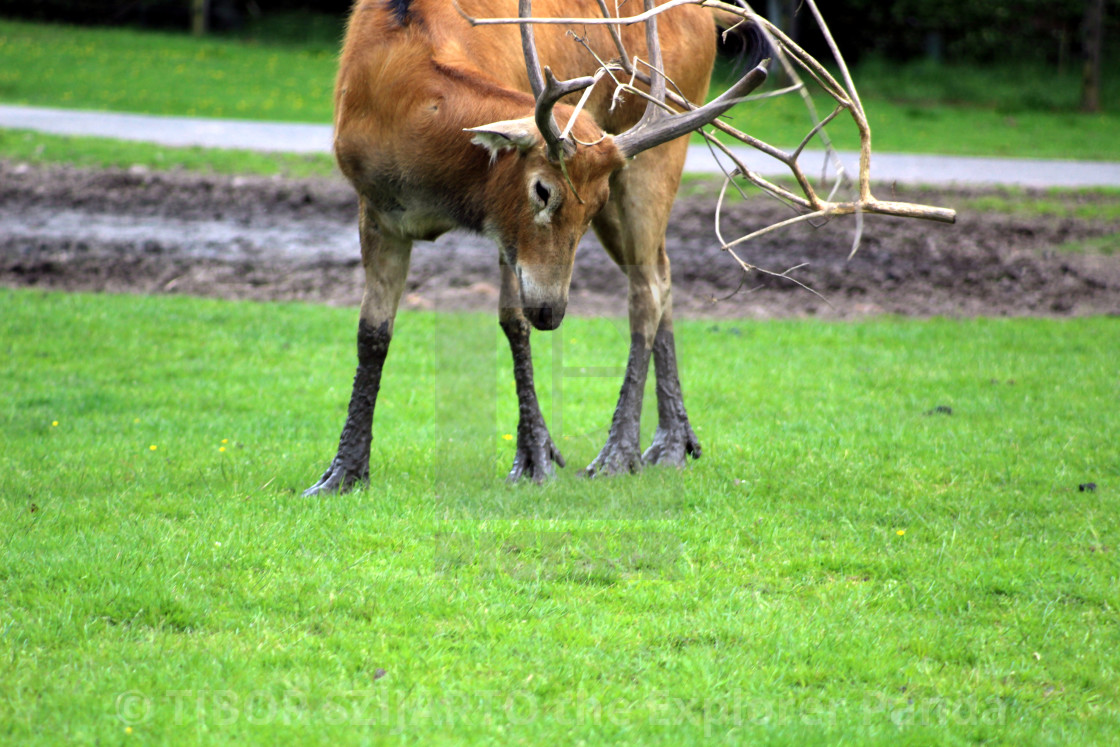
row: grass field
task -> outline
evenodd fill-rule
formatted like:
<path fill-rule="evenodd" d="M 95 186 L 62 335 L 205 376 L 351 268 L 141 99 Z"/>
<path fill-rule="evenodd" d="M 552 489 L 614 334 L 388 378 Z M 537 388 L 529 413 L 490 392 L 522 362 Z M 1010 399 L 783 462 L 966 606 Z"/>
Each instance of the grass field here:
<path fill-rule="evenodd" d="M 184 35 L 117 29 L 90 29 L 0 20 L 0 102 L 163 114 L 330 123 L 331 93 L 336 62 L 337 29 L 331 24 L 309 24 L 308 38 L 293 43 L 291 30 L 242 39 L 214 37 L 200 41 Z M 1090 116 L 1076 112 L 1077 80 L 1073 73 L 1061 76 L 1051 70 L 1029 66 L 980 68 L 921 65 L 890 65 L 872 61 L 855 71 L 873 129 L 875 146 L 879 151 L 1120 160 L 1120 142 L 1113 136 L 1120 126 L 1120 75 L 1105 74 L 1105 113 Z M 783 147 L 793 146 L 807 128 L 808 118 L 798 98 L 784 98 L 739 106 L 730 116 L 737 127 Z M 838 147 L 856 147 L 855 128 L 838 122 L 828 129 Z M 716 74 L 717 87 L 728 78 L 726 69 Z M 11 156 L 5 141 L 0 142 L 0 154 Z"/>
<path fill-rule="evenodd" d="M 87 742 L 514 743 L 571 742 L 821 744 L 1105 744 L 1120 738 L 1120 561 L 1120 411 L 1116 404 L 1120 320 L 877 320 L 863 323 L 682 321 L 678 339 L 686 398 L 706 454 L 693 467 L 590 482 L 575 475 L 604 439 L 619 378 L 580 376 L 580 369 L 622 367 L 628 338 L 620 321 L 569 319 L 558 333 L 535 337 L 543 408 L 570 466 L 547 487 L 505 486 L 517 410 L 506 352 L 492 316 L 402 313 L 377 408 L 370 489 L 324 500 L 299 497 L 330 457 L 345 410 L 353 361 L 354 311 L 298 305 L 0 290 L 0 512 L 1 742 Z"/>
<path fill-rule="evenodd" d="M 320 500 L 300 497 L 333 455 L 353 375 L 355 311 L 306 305 L 238 303 L 173 297 L 67 295 L 0 289 L 0 743 L 392 743 L 891 744 L 1106 744 L 1120 739 L 1120 409 L 1117 405 L 1120 320 L 875 320 L 867 322 L 677 322 L 684 394 L 705 455 L 689 469 L 591 481 L 576 476 L 604 442 L 630 337 L 621 320 L 570 318 L 556 334 L 534 336 L 542 410 L 570 466 L 546 487 L 505 485 L 517 415 L 507 351 L 493 315 L 401 313 L 377 411 L 369 489 Z M 327 123 L 335 61 L 334 27 L 291 25 L 236 40 L 0 22 L 0 102 Z M 1120 159 L 1120 89 L 1099 117 L 1068 113 L 1075 84 L 1031 72 L 868 65 L 857 72 L 880 150 Z M 329 157 L 277 157 L 0 131 L 0 157 L 29 161 L 301 175 L 330 173 Z M 791 101 L 758 105 L 736 123 L 778 141 L 802 116 Z M 1069 202 L 1007 192 L 970 198 L 987 211 L 1067 214 Z M 657 415 L 650 390 L 643 424 L 647 444 Z"/>

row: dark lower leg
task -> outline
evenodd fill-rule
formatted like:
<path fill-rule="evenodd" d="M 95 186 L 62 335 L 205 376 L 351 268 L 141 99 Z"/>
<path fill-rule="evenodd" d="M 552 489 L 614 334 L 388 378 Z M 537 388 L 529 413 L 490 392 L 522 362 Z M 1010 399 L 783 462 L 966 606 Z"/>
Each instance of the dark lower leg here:
<path fill-rule="evenodd" d="M 588 475 L 638 472 L 643 464 L 640 449 L 640 425 L 642 400 L 649 367 L 651 351 L 642 334 L 632 334 L 630 350 L 624 379 L 606 443 L 600 453 L 587 469 Z"/>
<path fill-rule="evenodd" d="M 347 417 L 339 441 L 337 454 L 318 482 L 304 492 L 305 496 L 328 492 L 347 491 L 357 482 L 367 482 L 369 477 L 369 462 L 373 415 L 380 384 L 382 371 L 391 338 L 391 324 L 387 321 L 376 327 L 362 319 L 359 323 L 358 340 L 358 365 L 354 379 Z"/>
<path fill-rule="evenodd" d="M 519 406 L 519 418 L 517 432 L 517 450 L 512 468 L 507 479 L 514 482 L 526 477 L 538 483 L 554 475 L 553 462 L 565 467 L 565 461 L 551 438 L 540 411 L 534 385 L 530 338 L 530 323 L 520 314 L 504 313 L 500 325 L 509 342 L 513 359 L 513 369 Z"/>
<path fill-rule="evenodd" d="M 679 467 L 685 466 L 687 455 L 698 459 L 701 455 L 701 447 L 690 425 L 684 405 L 677 367 L 674 336 L 671 322 L 667 315 L 662 320 L 655 337 L 653 349 L 658 407 L 658 426 L 651 445 L 642 457 L 647 463 L 668 464 Z"/>

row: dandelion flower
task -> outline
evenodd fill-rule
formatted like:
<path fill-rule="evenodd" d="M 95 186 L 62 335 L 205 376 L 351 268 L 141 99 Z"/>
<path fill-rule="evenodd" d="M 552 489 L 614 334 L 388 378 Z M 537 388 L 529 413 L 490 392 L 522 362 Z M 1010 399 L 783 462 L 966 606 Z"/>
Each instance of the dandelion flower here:
<path fill-rule="evenodd" d="M 226 451 L 226 447 L 224 446 L 219 447 L 219 452 L 224 452 Z"/>
<path fill-rule="evenodd" d="M 502 437 L 503 439 L 508 441 L 513 439 L 513 435 L 511 434 L 504 434 Z"/>
<path fill-rule="evenodd" d="M 56 427 L 59 425 L 59 421 L 55 420 L 51 422 L 52 427 Z"/>
<path fill-rule="evenodd" d="M 156 451 L 158 447 L 157 445 L 153 444 L 149 446 L 149 450 L 152 451 Z"/>
<path fill-rule="evenodd" d="M 895 533 L 899 536 L 904 536 L 906 532 L 906 530 L 904 529 L 900 529 Z"/>
<path fill-rule="evenodd" d="M 228 442 L 228 438 L 225 438 L 221 440 L 222 445 L 223 444 L 227 444 Z"/>

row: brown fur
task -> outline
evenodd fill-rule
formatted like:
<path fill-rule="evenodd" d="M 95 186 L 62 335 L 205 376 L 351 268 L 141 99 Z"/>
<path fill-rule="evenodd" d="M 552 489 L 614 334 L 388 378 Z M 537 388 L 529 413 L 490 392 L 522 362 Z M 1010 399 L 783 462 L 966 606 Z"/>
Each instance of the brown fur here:
<path fill-rule="evenodd" d="M 567 164 L 577 199 L 564 188 L 561 208 L 548 226 L 536 224 L 528 211 L 526 174 L 542 174 L 552 187 L 565 187 L 564 177 L 539 148 L 518 158 L 506 150 L 489 164 L 490 154 L 472 143 L 467 128 L 531 116 L 534 107 L 516 25 L 471 27 L 447 0 L 412 0 L 403 26 L 389 3 L 365 0 L 354 6 L 343 47 L 336 89 L 336 153 L 341 168 L 374 213 L 383 216 L 381 228 L 406 238 L 430 238 L 456 225 L 495 234 L 512 266 L 542 268 L 533 285 L 543 292 L 525 303 L 551 305 L 557 323 L 566 303 L 567 287 L 555 287 L 569 277 L 576 242 L 605 200 L 608 177 L 625 164 L 607 133 L 618 133 L 634 125 L 646 104 L 632 95 L 614 112 L 609 111 L 611 92 L 609 85 L 598 85 L 575 130 L 577 139 L 599 144 L 580 148 Z M 666 70 L 688 98 L 703 101 L 714 54 L 714 27 L 710 11 L 686 6 L 661 16 L 660 27 Z M 592 55 L 565 35 L 566 27 L 541 25 L 535 30 L 541 61 L 563 79 L 591 73 L 598 67 Z M 639 191 L 642 202 L 626 206 L 632 223 L 661 224 L 675 195 L 680 160 L 670 147 L 659 159 L 664 173 Z M 537 0 L 534 15 L 598 15 L 598 4 L 589 0 Z M 461 0 L 463 11 L 477 17 L 517 15 L 513 0 Z M 605 27 L 578 28 L 603 60 L 618 56 Z M 621 27 L 630 54 L 646 55 L 644 26 Z M 427 214 L 422 226 L 394 225 L 401 208 Z M 624 251 L 611 251 L 623 263 L 645 259 Z M 562 127 L 571 110 L 561 104 L 555 112 Z"/>

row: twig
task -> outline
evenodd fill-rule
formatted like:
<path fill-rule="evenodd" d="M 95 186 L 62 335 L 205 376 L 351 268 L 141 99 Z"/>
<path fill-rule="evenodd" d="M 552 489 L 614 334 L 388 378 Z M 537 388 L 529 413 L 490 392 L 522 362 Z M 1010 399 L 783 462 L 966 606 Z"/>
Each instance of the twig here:
<path fill-rule="evenodd" d="M 633 16 L 596 18 L 580 17 L 541 17 L 525 19 L 521 18 L 499 17 L 478 18 L 470 16 L 459 6 L 458 1 L 454 0 L 453 4 L 460 15 L 473 26 L 525 24 L 542 25 L 599 25 L 610 26 L 631 25 L 644 22 L 671 9 L 685 5 L 699 5 L 705 7 L 717 7 L 725 4 L 709 0 L 669 0 L 661 5 Z"/>

